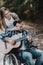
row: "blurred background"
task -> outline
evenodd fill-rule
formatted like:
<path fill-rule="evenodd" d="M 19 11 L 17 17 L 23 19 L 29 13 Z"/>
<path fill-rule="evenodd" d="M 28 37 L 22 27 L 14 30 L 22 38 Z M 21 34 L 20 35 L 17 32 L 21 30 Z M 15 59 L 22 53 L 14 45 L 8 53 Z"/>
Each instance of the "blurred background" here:
<path fill-rule="evenodd" d="M 0 7 L 4 6 L 5 7 L 9 8 L 10 10 L 11 11 L 16 12 L 19 16 L 21 19 L 26 20 L 24 19 L 34 22 L 40 22 L 38 21 L 43 22 L 43 0 L 18 0 L 20 1 L 16 0 L 0 0 Z"/>

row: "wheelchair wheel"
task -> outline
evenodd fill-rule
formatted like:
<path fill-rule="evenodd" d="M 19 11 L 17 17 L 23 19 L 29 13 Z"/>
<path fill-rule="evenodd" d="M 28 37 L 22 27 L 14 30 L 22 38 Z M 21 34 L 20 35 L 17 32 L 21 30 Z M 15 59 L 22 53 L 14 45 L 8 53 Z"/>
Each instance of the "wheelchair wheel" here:
<path fill-rule="evenodd" d="M 22 62 L 19 60 L 18 59 L 19 65 L 29 65 L 25 62 Z M 22 61 L 23 61 L 23 60 L 22 59 Z"/>
<path fill-rule="evenodd" d="M 13 54 L 9 54 L 4 56 L 4 59 L 3 62 L 4 60 L 3 65 L 19 65 L 18 61 L 15 55 Z"/>

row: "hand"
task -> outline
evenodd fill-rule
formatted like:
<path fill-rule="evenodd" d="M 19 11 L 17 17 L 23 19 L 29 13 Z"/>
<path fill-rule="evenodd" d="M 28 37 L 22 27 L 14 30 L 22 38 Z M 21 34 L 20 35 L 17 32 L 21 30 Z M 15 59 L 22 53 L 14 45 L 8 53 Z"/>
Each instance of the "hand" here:
<path fill-rule="evenodd" d="M 7 37 L 5 39 L 4 37 L 4 42 L 7 42 L 13 45 L 17 44 L 16 43 L 16 41 L 11 39 L 12 38 Z"/>
<path fill-rule="evenodd" d="M 4 37 L 4 42 L 8 42 L 8 44 L 10 39 L 11 38 L 7 37 L 5 39 Z"/>

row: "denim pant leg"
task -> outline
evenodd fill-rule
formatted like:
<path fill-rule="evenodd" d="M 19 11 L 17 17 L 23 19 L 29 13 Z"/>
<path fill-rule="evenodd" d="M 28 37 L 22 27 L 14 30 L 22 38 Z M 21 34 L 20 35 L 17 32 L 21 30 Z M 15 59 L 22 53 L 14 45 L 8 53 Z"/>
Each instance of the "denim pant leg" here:
<path fill-rule="evenodd" d="M 34 57 L 36 58 L 36 62 L 35 65 L 41 65 L 41 53 L 37 51 L 35 50 L 37 49 L 30 48 L 32 49 L 28 49 L 28 50 L 33 56 Z"/>
<path fill-rule="evenodd" d="M 43 51 L 38 49 L 36 49 L 36 51 L 41 53 L 41 62 L 43 62 Z"/>
<path fill-rule="evenodd" d="M 20 52 L 19 55 L 19 56 L 23 58 L 21 59 L 24 59 L 28 65 L 34 65 L 34 64 L 31 53 L 29 52 L 25 52 L 27 51 L 23 52 L 22 53 L 22 57 Z"/>

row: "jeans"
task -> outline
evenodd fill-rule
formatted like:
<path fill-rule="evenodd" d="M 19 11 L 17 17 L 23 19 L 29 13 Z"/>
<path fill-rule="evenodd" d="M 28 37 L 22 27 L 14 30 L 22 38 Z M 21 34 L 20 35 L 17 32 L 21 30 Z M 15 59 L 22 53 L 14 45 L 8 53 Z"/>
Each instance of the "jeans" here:
<path fill-rule="evenodd" d="M 25 60 L 25 62 L 29 65 L 34 65 L 33 59 L 32 58 L 32 54 L 30 53 L 31 52 L 23 51 L 21 55 L 21 52 L 18 53 L 19 57 L 20 57 Z"/>
<path fill-rule="evenodd" d="M 38 49 L 35 50 L 38 52 L 40 52 L 41 56 L 41 61 L 43 64 L 43 51 Z"/>
<path fill-rule="evenodd" d="M 26 50 L 31 53 L 34 58 L 35 56 L 36 60 L 36 61 L 35 65 L 41 65 L 42 61 L 41 63 L 41 53 L 39 52 L 34 48 L 31 48 Z"/>

